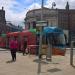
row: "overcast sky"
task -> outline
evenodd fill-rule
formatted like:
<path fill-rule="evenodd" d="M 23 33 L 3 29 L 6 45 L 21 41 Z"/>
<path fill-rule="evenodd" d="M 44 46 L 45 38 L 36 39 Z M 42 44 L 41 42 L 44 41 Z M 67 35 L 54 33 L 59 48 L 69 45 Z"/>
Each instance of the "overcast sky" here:
<path fill-rule="evenodd" d="M 19 24 L 20 22 L 20 25 L 22 21 L 23 22 L 27 11 L 33 9 L 40 8 L 41 2 L 41 0 L 0 0 L 0 9 L 1 9 L 3 5 L 5 12 L 6 10 L 6 16 L 5 14 L 6 18 L 6 21 L 10 21 L 15 24 Z M 44 0 L 44 6 L 50 8 L 51 8 L 52 1 L 53 2 L 57 3 L 56 4 L 56 8 L 65 8 L 66 2 L 69 1 L 70 7 L 70 8 L 74 9 L 75 7 L 75 0 Z"/>

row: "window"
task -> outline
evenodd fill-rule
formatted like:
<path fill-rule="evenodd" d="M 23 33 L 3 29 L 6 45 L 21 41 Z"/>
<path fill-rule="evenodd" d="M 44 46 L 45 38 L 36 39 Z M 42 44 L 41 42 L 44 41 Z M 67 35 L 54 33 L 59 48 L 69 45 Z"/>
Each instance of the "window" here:
<path fill-rule="evenodd" d="M 33 21 L 33 28 L 36 28 L 36 23 L 37 22 Z"/>

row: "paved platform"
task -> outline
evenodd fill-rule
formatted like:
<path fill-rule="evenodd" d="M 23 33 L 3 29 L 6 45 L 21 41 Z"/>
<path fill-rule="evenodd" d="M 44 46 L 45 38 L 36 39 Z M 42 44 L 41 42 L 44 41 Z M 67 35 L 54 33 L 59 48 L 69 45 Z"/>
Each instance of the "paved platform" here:
<path fill-rule="evenodd" d="M 16 62 L 11 62 L 10 59 L 11 61 L 11 56 L 10 51 L 0 51 L 0 75 L 39 75 L 37 74 L 38 64 L 38 58 L 36 56 L 32 55 L 28 56 L 30 55 L 23 56 L 21 53 L 17 53 L 17 58 Z M 69 62 L 70 58 L 69 49 L 65 56 L 53 56 L 52 62 L 47 62 L 44 60 L 43 59 L 41 64 L 42 68 L 41 66 L 41 71 L 40 75 L 75 75 L 75 67 L 70 66 L 70 60 Z M 74 56 L 74 65 L 75 63 L 75 54 Z"/>

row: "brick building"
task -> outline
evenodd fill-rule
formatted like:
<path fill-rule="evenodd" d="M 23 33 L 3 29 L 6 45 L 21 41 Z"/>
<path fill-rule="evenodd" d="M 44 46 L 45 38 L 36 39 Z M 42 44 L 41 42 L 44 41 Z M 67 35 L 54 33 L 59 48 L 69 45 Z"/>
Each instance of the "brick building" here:
<path fill-rule="evenodd" d="M 6 31 L 6 24 L 5 15 L 5 11 L 2 6 L 2 9 L 0 11 L 0 33 L 6 33 L 7 29 Z"/>

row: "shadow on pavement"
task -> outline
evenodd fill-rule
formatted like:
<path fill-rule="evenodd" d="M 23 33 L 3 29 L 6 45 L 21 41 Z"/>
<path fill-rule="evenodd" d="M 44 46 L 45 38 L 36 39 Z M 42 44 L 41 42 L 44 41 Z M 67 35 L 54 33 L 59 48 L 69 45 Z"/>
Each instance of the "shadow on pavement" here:
<path fill-rule="evenodd" d="M 7 63 L 13 63 L 15 61 L 10 60 L 8 61 L 5 62 Z"/>
<path fill-rule="evenodd" d="M 54 73 L 52 72 L 58 72 L 63 70 L 56 68 L 52 68 L 54 69 L 50 69 L 46 71 Z"/>
<path fill-rule="evenodd" d="M 44 64 L 48 64 L 47 61 L 43 60 L 41 60 L 41 63 Z M 35 59 L 35 60 L 32 61 L 38 63 L 39 63 L 39 59 Z"/>
<path fill-rule="evenodd" d="M 75 68 L 75 65 L 72 65 L 73 68 Z"/>
<path fill-rule="evenodd" d="M 53 63 L 51 64 L 61 64 L 59 63 L 55 63 L 57 62 Z"/>
<path fill-rule="evenodd" d="M 54 64 L 57 65 L 61 63 L 54 62 L 46 61 L 46 59 L 42 59 L 41 62 L 41 63 L 46 64 Z M 35 59 L 35 60 L 32 61 L 34 62 L 39 63 L 39 59 Z"/>

